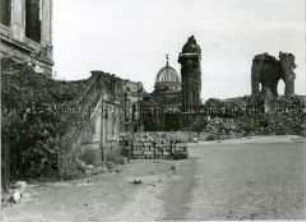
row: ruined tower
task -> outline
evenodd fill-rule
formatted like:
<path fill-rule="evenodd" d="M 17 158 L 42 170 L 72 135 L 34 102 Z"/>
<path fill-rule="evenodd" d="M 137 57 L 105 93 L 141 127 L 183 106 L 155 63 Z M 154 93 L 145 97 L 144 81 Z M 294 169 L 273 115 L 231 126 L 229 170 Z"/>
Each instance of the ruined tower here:
<path fill-rule="evenodd" d="M 182 111 L 185 112 L 195 111 L 199 108 L 201 101 L 200 97 L 201 89 L 201 67 L 200 63 L 201 59 L 201 50 L 199 45 L 198 45 L 194 36 L 191 36 L 182 48 L 182 52 L 180 53 L 178 61 L 181 65 L 182 92 Z"/>

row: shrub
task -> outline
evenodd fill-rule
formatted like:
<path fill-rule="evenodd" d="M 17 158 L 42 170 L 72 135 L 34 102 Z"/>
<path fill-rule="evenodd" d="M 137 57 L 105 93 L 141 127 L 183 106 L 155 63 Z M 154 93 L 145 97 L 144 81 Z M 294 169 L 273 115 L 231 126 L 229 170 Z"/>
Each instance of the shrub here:
<path fill-rule="evenodd" d="M 206 141 L 213 141 L 218 139 L 219 138 L 215 135 L 212 134 L 206 137 Z"/>

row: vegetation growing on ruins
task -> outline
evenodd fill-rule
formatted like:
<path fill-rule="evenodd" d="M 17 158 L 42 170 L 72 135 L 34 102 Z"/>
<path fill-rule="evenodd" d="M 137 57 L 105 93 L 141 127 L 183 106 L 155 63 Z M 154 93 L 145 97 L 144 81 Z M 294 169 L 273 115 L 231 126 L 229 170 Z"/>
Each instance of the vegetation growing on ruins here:
<path fill-rule="evenodd" d="M 4 65 L 2 67 L 7 68 L 2 70 L 2 93 L 1 97 L 2 119 L 2 146 L 7 152 L 3 152 L 2 161 L 5 155 L 9 155 L 10 161 L 10 168 L 11 178 L 34 177 L 46 176 L 54 174 L 57 169 L 57 154 L 62 145 L 61 137 L 64 135 L 72 123 L 76 122 L 80 117 L 79 112 L 72 113 L 68 108 L 74 107 L 76 112 L 75 101 L 85 89 L 86 81 L 77 81 L 73 82 L 57 81 L 36 73 L 29 65 L 17 65 L 12 63 L 8 66 L 9 61 L 3 61 Z"/>

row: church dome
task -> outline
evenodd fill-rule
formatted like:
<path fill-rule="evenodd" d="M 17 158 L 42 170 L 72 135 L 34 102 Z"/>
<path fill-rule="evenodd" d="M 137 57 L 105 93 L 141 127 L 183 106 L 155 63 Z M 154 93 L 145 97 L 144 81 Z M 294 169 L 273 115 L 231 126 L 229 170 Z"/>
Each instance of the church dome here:
<path fill-rule="evenodd" d="M 168 65 L 168 62 L 167 65 L 165 67 L 161 68 L 157 75 L 156 79 L 156 83 L 161 82 L 180 82 L 179 76 L 175 69 L 172 67 Z"/>
<path fill-rule="evenodd" d="M 167 62 L 165 66 L 159 70 L 159 71 L 156 78 L 155 85 L 155 90 L 173 90 L 175 91 L 180 89 L 181 84 L 179 76 L 177 72 L 174 68 L 169 65 L 168 59 L 167 57 Z"/>

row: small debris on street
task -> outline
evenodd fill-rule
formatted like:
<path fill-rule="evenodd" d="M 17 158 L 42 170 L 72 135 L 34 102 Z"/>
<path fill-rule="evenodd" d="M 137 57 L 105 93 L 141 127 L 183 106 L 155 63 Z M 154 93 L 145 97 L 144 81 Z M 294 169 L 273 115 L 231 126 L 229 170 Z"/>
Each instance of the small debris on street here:
<path fill-rule="evenodd" d="M 140 178 L 136 178 L 133 180 L 133 184 L 137 185 L 142 184 L 143 184 L 143 182 Z"/>

